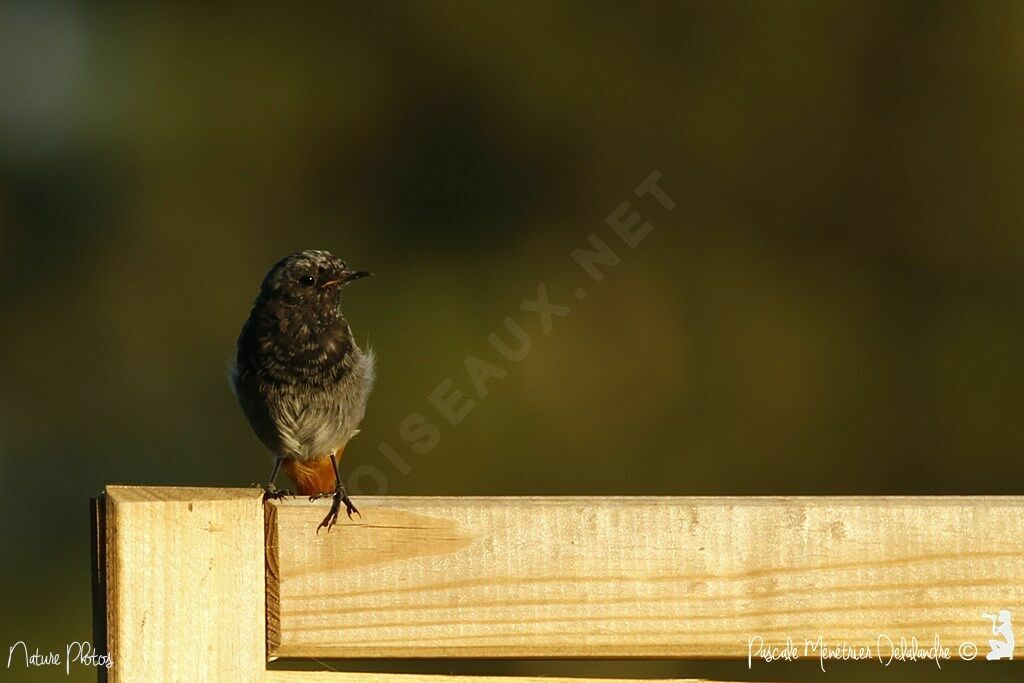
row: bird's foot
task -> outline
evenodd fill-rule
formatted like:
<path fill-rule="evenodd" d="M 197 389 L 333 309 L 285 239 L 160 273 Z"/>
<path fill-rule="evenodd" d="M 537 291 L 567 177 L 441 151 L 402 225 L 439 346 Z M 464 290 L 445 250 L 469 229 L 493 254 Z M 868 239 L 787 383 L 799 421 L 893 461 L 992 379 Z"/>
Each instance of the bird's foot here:
<path fill-rule="evenodd" d="M 338 490 L 331 494 L 321 494 L 311 497 L 311 500 L 329 495 L 333 498 L 331 507 L 328 513 L 317 528 L 317 534 L 321 528 L 325 528 L 329 531 L 337 522 L 341 504 L 344 503 L 346 507 L 346 514 L 351 520 L 353 513 L 361 517 L 359 512 L 347 495 L 342 490 Z"/>
<path fill-rule="evenodd" d="M 342 502 L 344 502 L 346 506 L 346 514 L 351 521 L 353 513 L 354 513 L 361 518 L 361 515 L 350 499 L 347 495 L 343 494 L 341 498 Z"/>
<path fill-rule="evenodd" d="M 280 489 L 270 484 L 262 485 L 264 492 L 264 500 L 278 500 L 282 499 L 286 496 L 294 497 L 294 493 L 287 489 Z"/>

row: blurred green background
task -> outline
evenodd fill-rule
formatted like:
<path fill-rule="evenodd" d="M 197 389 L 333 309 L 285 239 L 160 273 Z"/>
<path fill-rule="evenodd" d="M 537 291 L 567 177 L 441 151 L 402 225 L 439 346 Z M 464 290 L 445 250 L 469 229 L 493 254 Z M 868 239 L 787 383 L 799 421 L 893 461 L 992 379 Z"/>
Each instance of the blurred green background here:
<path fill-rule="evenodd" d="M 326 248 L 378 276 L 347 289 L 345 310 L 358 337 L 377 351 L 379 378 L 360 436 L 348 448 L 344 468 L 382 474 L 390 494 L 814 494 L 1019 493 L 1024 483 L 1024 364 L 1024 229 L 1024 5 L 1017 3 L 385 3 L 287 7 L 79 3 L 0 2 L 0 542 L 0 640 L 53 649 L 90 636 L 88 499 L 108 483 L 244 486 L 267 477 L 270 461 L 240 414 L 225 378 L 235 339 L 266 268 L 293 249 Z M 830 670 L 738 663 L 597 663 L 494 662 L 465 665 L 468 671 L 851 679 L 864 678 L 1010 680 L 1006 665 L 833 666 Z M 472 354 L 508 371 L 457 427 L 446 422 L 426 398 L 445 378 L 472 397 L 463 359 Z M 598 233 L 623 259 L 595 286 L 569 256 Z M 533 349 L 520 364 L 503 362 L 486 341 L 510 316 L 532 335 Z M 608 214 L 627 198 L 655 229 L 631 250 L 604 224 Z M 536 314 L 518 308 L 540 285 L 573 310 L 543 335 Z M 441 429 L 437 449 L 419 455 L 399 436 L 399 424 L 415 412 Z M 677 206 L 671 213 L 631 190 L 656 168 Z M 63 672 L 0 669 L 19 680 L 64 679 Z M 390 443 L 410 468 L 405 474 L 377 448 Z M 359 477 L 361 493 L 377 493 L 380 481 Z M 71 679 L 90 680 L 93 672 L 78 666 Z"/>

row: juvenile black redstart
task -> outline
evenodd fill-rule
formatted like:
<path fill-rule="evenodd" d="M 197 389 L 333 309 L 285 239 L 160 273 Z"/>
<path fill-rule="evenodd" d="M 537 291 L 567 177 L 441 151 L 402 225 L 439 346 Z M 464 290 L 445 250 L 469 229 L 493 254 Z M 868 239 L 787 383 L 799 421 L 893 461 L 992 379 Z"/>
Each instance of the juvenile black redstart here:
<path fill-rule="evenodd" d="M 291 492 L 276 488 L 276 477 L 282 465 L 300 493 L 315 498 L 333 496 L 332 508 L 316 530 L 335 525 L 342 502 L 349 517 L 359 512 L 348 497 L 338 471 L 338 462 L 349 439 L 357 433 L 374 379 L 374 357 L 372 351 L 359 349 L 341 309 L 341 291 L 348 282 L 371 275 L 367 272 L 350 270 L 345 262 L 326 251 L 309 250 L 291 254 L 274 265 L 264 279 L 238 340 L 236 361 L 231 373 L 232 386 L 244 413 L 259 439 L 275 457 L 266 496 L 277 499 Z"/>

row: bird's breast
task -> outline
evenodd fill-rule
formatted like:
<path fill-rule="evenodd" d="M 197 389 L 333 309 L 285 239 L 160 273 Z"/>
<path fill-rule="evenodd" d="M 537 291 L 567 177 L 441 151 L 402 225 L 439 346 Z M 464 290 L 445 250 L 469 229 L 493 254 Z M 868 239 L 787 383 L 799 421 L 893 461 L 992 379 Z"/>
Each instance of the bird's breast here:
<path fill-rule="evenodd" d="M 256 335 L 253 343 L 251 365 L 264 381 L 281 384 L 321 387 L 336 383 L 344 377 L 358 360 L 359 350 L 354 343 L 348 325 L 343 321 L 321 328 L 316 322 L 299 319 L 263 328 L 262 332 Z"/>

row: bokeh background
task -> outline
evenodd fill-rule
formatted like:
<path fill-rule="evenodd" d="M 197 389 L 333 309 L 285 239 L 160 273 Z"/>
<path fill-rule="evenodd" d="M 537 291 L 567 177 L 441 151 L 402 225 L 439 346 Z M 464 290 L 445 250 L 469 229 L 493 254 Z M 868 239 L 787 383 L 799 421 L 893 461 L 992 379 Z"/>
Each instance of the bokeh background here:
<path fill-rule="evenodd" d="M 34 2 L 0 2 L 0 598 L 0 640 L 53 648 L 90 637 L 88 500 L 108 483 L 244 486 L 268 476 L 269 460 L 240 414 L 225 378 L 235 339 L 266 268 L 290 250 L 325 247 L 378 276 L 347 289 L 345 310 L 358 336 L 377 350 L 380 377 L 361 434 L 347 450 L 345 469 L 381 474 L 355 482 L 364 493 L 429 494 L 822 494 L 1019 493 L 1024 485 L 1024 324 L 1024 120 L 1024 4 L 935 2 L 381 3 L 288 7 Z M 460 670 L 850 680 L 858 678 L 1012 680 L 1007 666 L 835 665 L 830 670 L 738 663 L 621 663 L 479 662 Z M 463 360 L 472 354 L 508 370 L 458 426 L 445 422 L 426 398 L 444 379 L 472 397 Z M 569 256 L 598 233 L 623 258 L 596 287 Z M 486 341 L 508 316 L 532 334 L 533 349 L 519 364 L 503 362 Z M 655 229 L 631 250 L 604 224 L 609 213 L 627 198 Z M 536 315 L 519 309 L 540 284 L 573 310 L 543 335 Z M 442 439 L 432 452 L 417 455 L 399 435 L 400 422 L 415 412 L 439 427 Z M 671 213 L 631 190 L 655 168 L 677 205 Z M 0 669 L 19 680 L 65 679 L 63 673 Z M 385 441 L 410 467 L 404 474 L 377 449 Z M 450 670 L 458 664 L 419 664 L 422 670 Z M 90 680 L 93 672 L 78 667 L 71 679 Z"/>

